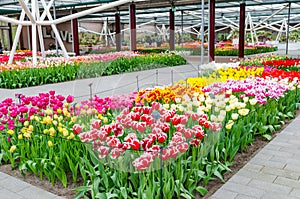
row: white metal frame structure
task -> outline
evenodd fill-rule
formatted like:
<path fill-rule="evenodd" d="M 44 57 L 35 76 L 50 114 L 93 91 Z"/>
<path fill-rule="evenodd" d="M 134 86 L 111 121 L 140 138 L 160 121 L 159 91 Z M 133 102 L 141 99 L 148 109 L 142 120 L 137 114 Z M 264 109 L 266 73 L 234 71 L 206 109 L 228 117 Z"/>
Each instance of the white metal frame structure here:
<path fill-rule="evenodd" d="M 47 25 L 51 26 L 65 57 L 69 57 L 67 53 L 57 29 L 56 25 L 76 18 L 87 17 L 107 18 L 108 16 L 114 16 L 116 8 L 120 10 L 122 23 L 129 23 L 127 3 L 137 2 L 137 19 L 141 20 L 137 22 L 137 27 L 152 21 L 154 14 L 157 19 L 155 21 L 157 27 L 163 27 L 157 29 L 160 35 L 167 39 L 168 35 L 168 13 L 170 2 L 174 2 L 177 10 L 174 16 L 179 16 L 184 13 L 184 21 L 185 27 L 177 30 L 192 33 L 202 37 L 202 31 L 197 31 L 195 27 L 201 27 L 203 17 L 200 2 L 195 0 L 176 0 L 172 1 L 150 0 L 136 0 L 72 0 L 13 0 L 2 0 L 0 3 L 0 10 L 10 12 L 19 13 L 19 19 L 3 15 L 0 15 L 0 21 L 18 25 L 16 33 L 11 50 L 9 63 L 12 63 L 13 57 L 20 35 L 23 26 L 32 27 L 33 30 L 31 35 L 33 56 L 33 65 L 37 62 L 36 52 L 37 38 L 41 48 L 42 54 L 44 56 L 44 49 L 43 40 L 41 36 L 41 27 Z M 246 0 L 247 15 L 246 22 L 246 31 L 250 32 L 251 36 L 251 42 L 254 44 L 257 39 L 256 31 L 263 29 L 268 29 L 278 32 L 278 40 L 282 34 L 288 30 L 295 30 L 300 28 L 300 0 L 289 0 L 288 3 L 284 0 L 259 0 Z M 216 27 L 218 27 L 215 32 L 218 32 L 225 29 L 239 29 L 238 17 L 240 1 L 236 0 L 216 0 Z M 54 2 L 59 9 L 68 9 L 76 7 L 80 12 L 56 19 L 52 17 L 50 10 Z M 287 9 L 292 9 L 290 20 L 288 24 L 287 13 Z M 207 0 L 205 2 L 206 10 L 205 16 L 207 16 L 208 7 Z M 104 32 L 107 36 L 111 36 L 115 33 Z M 204 20 L 207 28 L 207 18 L 205 17 Z M 28 19 L 24 19 L 26 15 Z M 177 25 L 179 25 L 177 17 Z M 109 20 L 114 20 L 113 17 Z"/>
<path fill-rule="evenodd" d="M 38 0 L 31 0 L 31 12 L 28 7 L 29 5 L 28 0 L 18 0 L 22 8 L 22 12 L 19 20 L 18 20 L 4 16 L 0 16 L 0 21 L 8 22 L 13 24 L 17 24 L 18 26 L 15 39 L 14 40 L 12 49 L 10 53 L 10 58 L 8 63 L 11 64 L 13 60 L 13 58 L 19 38 L 22 26 L 32 26 L 32 36 L 31 34 L 32 42 L 32 61 L 33 65 L 37 65 L 37 45 L 36 41 L 37 37 L 36 33 L 38 29 L 39 34 L 38 35 L 41 47 L 42 52 L 43 56 L 44 54 L 43 40 L 41 32 L 41 26 L 50 25 L 54 33 L 63 52 L 64 57 L 67 58 L 68 56 L 67 52 L 62 40 L 56 27 L 56 25 L 73 19 L 78 18 L 94 13 L 119 6 L 127 3 L 141 1 L 139 0 L 120 0 L 110 3 L 102 5 L 69 15 L 58 19 L 53 19 L 53 18 L 49 10 L 52 5 L 53 0 L 46 4 L 45 0 L 40 0 L 44 9 L 43 15 L 39 16 L 39 11 Z M 25 13 L 29 19 L 29 21 L 24 21 Z M 48 20 L 45 20 L 46 15 L 48 18 Z"/>

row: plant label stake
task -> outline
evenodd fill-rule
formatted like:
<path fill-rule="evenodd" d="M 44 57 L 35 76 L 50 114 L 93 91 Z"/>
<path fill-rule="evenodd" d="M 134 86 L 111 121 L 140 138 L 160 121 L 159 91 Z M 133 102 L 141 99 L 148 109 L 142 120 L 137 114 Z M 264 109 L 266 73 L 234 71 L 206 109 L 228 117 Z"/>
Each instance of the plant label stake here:
<path fill-rule="evenodd" d="M 137 84 L 137 89 L 139 93 L 139 83 L 138 76 L 136 76 Z"/>
<path fill-rule="evenodd" d="M 76 116 L 76 107 L 77 103 L 74 103 L 73 106 L 73 112 L 74 110 L 73 115 Z"/>
<path fill-rule="evenodd" d="M 174 82 L 173 71 L 172 69 L 171 72 L 171 79 L 172 87 L 174 83 L 172 82 Z"/>
<path fill-rule="evenodd" d="M 158 70 L 156 70 L 156 86 L 158 86 Z"/>
<path fill-rule="evenodd" d="M 92 84 L 91 82 L 88 86 L 90 87 L 90 102 L 92 107 L 93 107 L 92 98 L 92 94 L 93 96 L 92 91 Z"/>

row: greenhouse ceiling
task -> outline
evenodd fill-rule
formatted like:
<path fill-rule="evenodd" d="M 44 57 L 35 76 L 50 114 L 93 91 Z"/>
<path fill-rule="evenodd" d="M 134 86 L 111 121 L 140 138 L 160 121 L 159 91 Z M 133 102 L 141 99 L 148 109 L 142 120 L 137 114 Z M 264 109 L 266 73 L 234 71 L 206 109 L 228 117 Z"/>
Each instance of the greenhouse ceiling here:
<path fill-rule="evenodd" d="M 157 24 L 163 24 L 168 25 L 169 21 L 169 11 L 172 6 L 176 9 L 175 18 L 175 22 L 177 26 L 191 26 L 199 24 L 201 21 L 201 0 L 137 0 L 136 2 L 137 24 L 148 23 L 146 22 L 153 21 Z M 289 3 L 291 3 L 290 14 L 290 24 L 296 24 L 300 23 L 300 0 L 292 0 L 288 1 L 284 0 L 246 0 L 246 6 L 247 16 L 251 19 L 255 26 L 263 23 L 269 26 L 279 26 L 287 20 L 289 9 Z M 233 27 L 239 24 L 239 5 L 242 1 L 232 0 L 216 0 L 216 26 L 231 26 Z M 54 0 L 55 8 L 57 10 L 67 10 L 74 9 L 79 12 L 79 11 L 117 1 L 118 0 Z M 128 3 L 115 8 L 106 10 L 102 12 L 87 15 L 79 20 L 97 20 L 102 21 L 107 20 L 112 24 L 114 21 L 114 16 L 117 10 L 121 13 L 121 23 L 129 23 L 128 8 Z M 16 16 L 20 13 L 22 9 L 19 1 L 25 1 L 23 0 L 0 0 L 0 15 Z M 205 21 L 208 22 L 208 1 L 206 0 L 205 3 Z M 40 0 L 38 0 L 41 12 L 43 9 Z M 45 0 L 46 4 L 50 2 L 50 0 Z M 28 6 L 30 10 L 30 2 Z"/>

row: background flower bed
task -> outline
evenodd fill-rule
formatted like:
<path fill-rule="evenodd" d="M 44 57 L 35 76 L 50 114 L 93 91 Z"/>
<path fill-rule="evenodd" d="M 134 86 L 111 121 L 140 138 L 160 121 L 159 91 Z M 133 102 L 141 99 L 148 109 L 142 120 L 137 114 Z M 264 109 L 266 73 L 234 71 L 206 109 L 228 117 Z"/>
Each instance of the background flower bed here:
<path fill-rule="evenodd" d="M 238 56 L 238 46 L 234 45 L 233 46 L 231 41 L 226 41 L 228 42 L 220 42 L 216 44 L 215 53 L 216 56 Z M 187 42 L 180 45 L 179 45 L 175 47 L 175 51 L 176 51 L 180 52 L 185 51 L 189 52 L 190 55 L 201 55 L 201 42 Z M 264 53 L 277 51 L 277 47 L 272 46 L 263 44 L 258 44 L 260 45 L 249 46 L 245 46 L 245 55 L 248 55 Z M 144 47 L 138 48 L 135 52 L 143 54 L 161 53 L 165 53 L 171 50 L 167 47 L 162 47 L 164 46 L 160 47 L 156 47 L 148 48 Z M 96 54 L 100 54 L 110 52 L 114 52 L 116 48 L 105 48 L 103 49 L 93 50 L 89 52 L 89 54 L 91 53 Z M 206 42 L 205 44 L 205 48 L 206 50 L 208 46 Z"/>
<path fill-rule="evenodd" d="M 246 55 L 258 54 L 263 53 L 272 52 L 277 51 L 277 47 L 272 47 L 256 46 L 258 47 L 245 48 L 244 53 Z M 238 49 L 234 48 L 216 48 L 215 51 L 215 55 L 218 56 L 238 56 Z"/>
<path fill-rule="evenodd" d="M 28 63 L 24 64 L 22 63 L 11 66 L 2 65 L 2 72 L 0 72 L 0 88 L 6 88 L 11 89 L 27 87 L 53 83 L 63 82 L 78 79 L 98 77 L 108 75 L 118 74 L 124 72 L 128 72 L 144 70 L 163 67 L 181 65 L 186 64 L 186 60 L 181 56 L 174 54 L 143 55 L 139 56 L 136 54 L 131 55 L 123 54 L 115 56 L 115 54 L 112 54 L 105 57 L 100 56 L 91 56 L 72 58 L 69 60 L 65 60 L 61 58 L 57 59 L 51 58 L 45 60 L 35 67 Z"/>
<path fill-rule="evenodd" d="M 260 67 L 240 67 L 233 69 L 224 69 L 217 71 L 209 77 L 193 78 L 184 83 L 180 82 L 173 87 L 157 88 L 140 92 L 127 97 L 126 103 L 121 102 L 120 98 L 111 98 L 103 99 L 95 96 L 92 100 L 88 100 L 72 107 L 73 100 L 72 96 L 63 96 L 50 92 L 31 97 L 21 96 L 21 103 L 13 102 L 10 98 L 1 103 L 1 152 L 3 161 L 12 163 L 17 169 L 30 171 L 39 176 L 44 175 L 52 182 L 60 181 L 66 186 L 69 181 L 77 181 L 83 178 L 84 186 L 77 188 L 78 196 L 85 195 L 89 197 L 141 198 L 146 194 L 153 194 L 159 198 L 161 177 L 155 162 L 148 168 L 151 172 L 138 172 L 128 173 L 109 167 L 111 150 L 120 147 L 112 146 L 107 146 L 100 142 L 102 134 L 107 129 L 115 129 L 105 141 L 107 145 L 117 138 L 121 140 L 125 137 L 118 137 L 119 131 L 126 135 L 131 132 L 137 135 L 138 140 L 128 141 L 132 145 L 133 153 L 142 157 L 147 151 L 142 147 L 145 137 L 139 138 L 143 131 L 150 131 L 151 117 L 150 111 L 165 109 L 161 114 L 161 118 L 169 118 L 166 127 L 167 136 L 161 132 L 163 139 L 169 143 L 175 138 L 186 139 L 190 134 L 199 138 L 192 142 L 186 152 L 182 149 L 181 153 L 175 151 L 176 156 L 170 158 L 162 169 L 163 190 L 164 198 L 180 197 L 187 198 L 194 198 L 197 192 L 204 194 L 208 191 L 204 188 L 210 180 L 217 178 L 223 179 L 222 174 L 227 171 L 236 153 L 245 149 L 247 145 L 253 142 L 255 135 L 261 135 L 265 138 L 270 139 L 270 135 L 282 126 L 286 120 L 294 117 L 294 110 L 299 108 L 299 95 L 297 78 L 285 78 L 281 76 L 271 78 L 267 76 L 259 77 L 263 72 Z M 194 126 L 193 121 L 193 114 L 201 128 L 208 136 L 203 136 L 202 132 L 198 127 L 192 134 L 189 129 L 184 131 L 183 124 Z M 219 128 L 215 124 L 223 121 L 224 112 L 226 114 L 222 129 L 219 134 L 211 134 L 208 129 Z M 124 129 L 115 127 L 121 119 L 130 121 L 130 125 Z M 151 146 L 153 151 L 155 145 L 167 147 L 163 141 L 157 136 Z M 92 136 L 93 140 L 91 144 L 84 144 L 79 140 L 88 138 L 82 135 Z M 208 119 L 207 129 L 203 120 L 199 121 L 201 116 Z M 120 112 L 126 106 L 130 108 L 128 112 Z M 91 126 L 82 127 L 82 124 L 88 124 L 92 118 Z M 265 67 L 267 71 L 279 70 Z M 81 127 L 86 133 L 80 135 Z M 144 108 L 140 108 L 141 104 L 145 104 Z M 189 116 L 189 120 L 181 119 Z M 212 135 L 216 135 L 218 139 L 214 139 Z M 98 158 L 99 154 L 105 160 Z M 138 142 L 141 148 L 136 147 Z M 214 79 L 216 83 L 212 85 Z"/>

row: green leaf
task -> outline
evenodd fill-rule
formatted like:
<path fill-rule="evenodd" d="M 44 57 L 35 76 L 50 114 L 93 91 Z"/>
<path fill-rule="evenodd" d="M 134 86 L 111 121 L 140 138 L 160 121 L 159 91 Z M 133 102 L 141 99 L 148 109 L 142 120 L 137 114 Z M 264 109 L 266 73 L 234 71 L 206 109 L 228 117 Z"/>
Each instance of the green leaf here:
<path fill-rule="evenodd" d="M 215 170 L 214 173 L 214 175 L 220 179 L 223 183 L 225 182 L 221 173 L 217 170 Z"/>
<path fill-rule="evenodd" d="M 275 130 L 279 130 L 281 127 L 281 125 L 277 124 L 278 125 L 274 125 Z"/>
<path fill-rule="evenodd" d="M 127 192 L 125 187 L 121 187 L 120 190 L 121 194 L 124 199 L 127 199 Z"/>
<path fill-rule="evenodd" d="M 181 193 L 180 196 L 187 199 L 191 199 L 193 198 L 189 195 L 185 193 Z"/>
<path fill-rule="evenodd" d="M 269 141 L 273 140 L 272 139 L 272 136 L 268 134 L 265 134 L 261 136 L 263 137 Z"/>
<path fill-rule="evenodd" d="M 73 189 L 79 192 L 86 191 L 90 190 L 92 188 L 89 186 L 79 186 L 81 187 L 77 187 Z"/>
<path fill-rule="evenodd" d="M 205 187 L 199 186 L 197 187 L 196 188 L 197 193 L 198 192 L 203 196 L 208 193 L 208 191 Z"/>
<path fill-rule="evenodd" d="M 105 193 L 98 193 L 96 196 L 96 198 L 103 199 L 107 199 L 107 194 Z"/>
<path fill-rule="evenodd" d="M 119 198 L 119 196 L 117 194 L 113 193 L 106 193 L 106 195 L 107 199 L 114 198 Z M 102 199 L 102 198 L 101 197 L 101 199 Z"/>
<path fill-rule="evenodd" d="M 289 118 L 294 118 L 295 117 L 294 113 L 290 112 L 288 112 L 287 115 Z"/>
<path fill-rule="evenodd" d="M 272 125 L 268 125 L 268 127 L 271 133 L 272 133 L 276 130 L 275 129 Z"/>
<path fill-rule="evenodd" d="M 262 126 L 259 131 L 259 134 L 263 134 L 270 128 L 267 126 Z"/>

